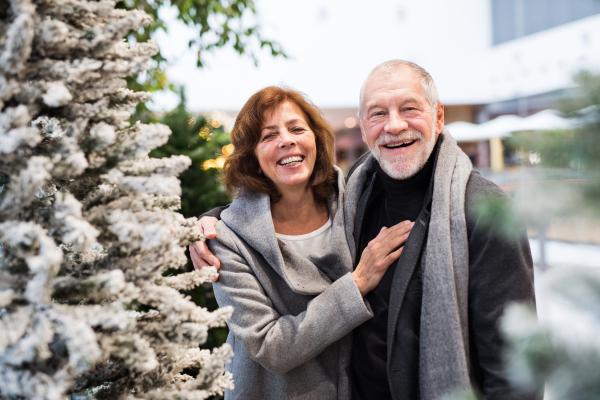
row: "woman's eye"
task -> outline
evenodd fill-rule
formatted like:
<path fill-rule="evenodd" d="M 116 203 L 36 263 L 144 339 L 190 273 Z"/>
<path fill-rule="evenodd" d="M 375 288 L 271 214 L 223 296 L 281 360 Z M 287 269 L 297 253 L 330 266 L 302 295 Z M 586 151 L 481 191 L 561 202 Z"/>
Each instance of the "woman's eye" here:
<path fill-rule="evenodd" d="M 266 141 L 271 139 L 276 135 L 273 133 L 269 133 L 267 134 L 263 137 L 262 141 Z"/>
<path fill-rule="evenodd" d="M 293 128 L 292 131 L 293 132 L 295 132 L 300 133 L 305 131 L 305 129 L 301 127 L 295 127 L 297 128 Z"/>

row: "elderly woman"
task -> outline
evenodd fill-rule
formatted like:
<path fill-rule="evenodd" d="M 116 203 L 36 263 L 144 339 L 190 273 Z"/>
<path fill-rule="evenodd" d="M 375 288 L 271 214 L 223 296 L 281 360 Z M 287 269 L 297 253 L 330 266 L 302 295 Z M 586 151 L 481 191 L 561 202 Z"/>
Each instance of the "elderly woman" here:
<path fill-rule="evenodd" d="M 220 214 L 221 220 L 216 226 L 217 240 L 209 241 L 209 247 L 221 262 L 220 277 L 213 287 L 219 306 L 233 305 L 234 311 L 228 323 L 230 331 L 227 341 L 233 348 L 235 356 L 228 368 L 233 373 L 235 388 L 225 394 L 225 399 L 350 399 L 348 368 L 352 341 L 349 332 L 373 316 L 363 297 L 377 285 L 390 264 L 398 258 L 412 225 L 408 221 L 383 231 L 364 251 L 355 271 L 347 240 L 353 233 L 346 232 L 343 205 L 344 181 L 341 171 L 333 166 L 334 138 L 332 130 L 315 107 L 296 91 L 269 86 L 252 96 L 238 115 L 230 137 L 235 149 L 225 162 L 222 180 L 228 190 L 237 193 L 237 198 Z"/>

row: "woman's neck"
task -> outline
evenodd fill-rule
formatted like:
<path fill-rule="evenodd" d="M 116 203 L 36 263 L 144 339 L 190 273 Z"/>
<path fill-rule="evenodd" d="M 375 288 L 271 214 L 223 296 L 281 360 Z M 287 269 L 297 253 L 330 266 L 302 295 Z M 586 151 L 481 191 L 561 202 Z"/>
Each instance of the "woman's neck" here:
<path fill-rule="evenodd" d="M 310 188 L 299 190 L 282 192 L 282 197 L 275 203 L 271 203 L 271 212 L 276 233 L 288 235 L 300 235 L 309 233 L 318 229 L 326 223 L 329 217 L 327 205 L 316 200 L 312 190 Z"/>

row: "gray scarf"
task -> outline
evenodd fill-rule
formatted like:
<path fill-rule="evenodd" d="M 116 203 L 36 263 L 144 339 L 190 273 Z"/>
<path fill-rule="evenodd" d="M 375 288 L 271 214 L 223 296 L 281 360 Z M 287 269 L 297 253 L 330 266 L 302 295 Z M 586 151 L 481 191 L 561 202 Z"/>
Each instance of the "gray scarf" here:
<path fill-rule="evenodd" d="M 468 289 L 469 271 L 468 244 L 465 213 L 465 192 L 472 168 L 470 160 L 457 145 L 446 129 L 441 133 L 444 137 L 440 146 L 434 178 L 433 202 L 428 236 L 423 261 L 423 292 L 420 343 L 420 380 L 421 398 L 425 400 L 436 400 L 457 390 L 467 390 L 471 388 L 470 378 L 468 324 Z M 370 163 L 375 161 L 372 157 L 360 166 L 351 177 L 347 185 L 345 208 L 347 223 L 353 224 L 357 206 L 366 180 L 366 171 Z M 354 240 L 349 240 L 351 251 L 356 252 Z M 354 232 L 352 225 L 347 231 Z"/>

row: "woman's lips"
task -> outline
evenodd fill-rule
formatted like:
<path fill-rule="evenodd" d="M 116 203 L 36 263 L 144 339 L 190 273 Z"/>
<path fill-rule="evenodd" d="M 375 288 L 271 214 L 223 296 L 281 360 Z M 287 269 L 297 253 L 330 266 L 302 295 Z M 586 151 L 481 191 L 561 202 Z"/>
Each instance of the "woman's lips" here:
<path fill-rule="evenodd" d="M 292 156 L 289 156 L 282 159 L 278 161 L 277 165 L 284 167 L 293 167 L 301 164 L 304 160 L 304 156 L 296 155 Z"/>

